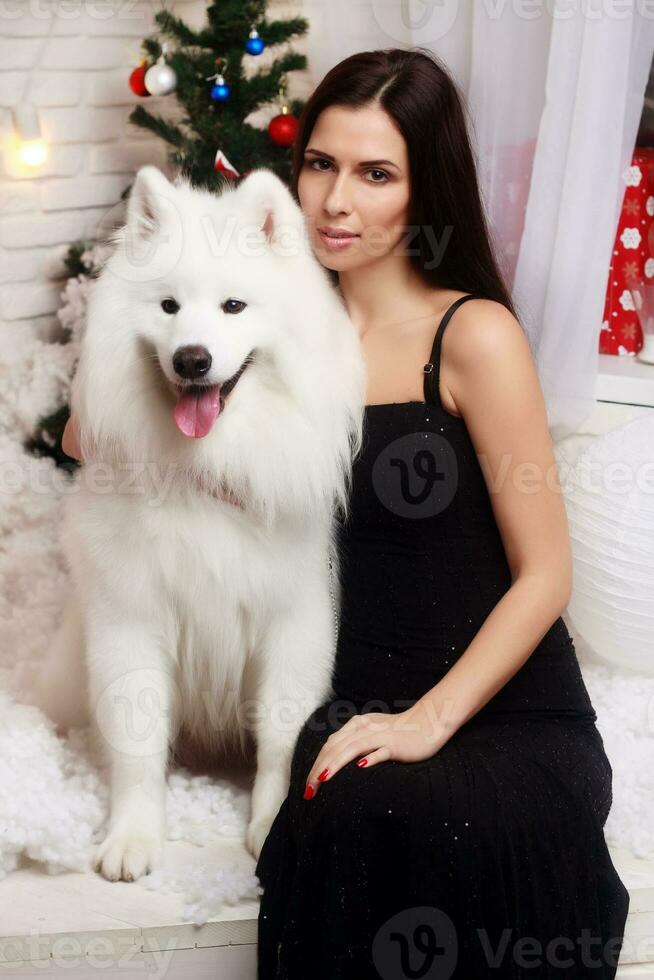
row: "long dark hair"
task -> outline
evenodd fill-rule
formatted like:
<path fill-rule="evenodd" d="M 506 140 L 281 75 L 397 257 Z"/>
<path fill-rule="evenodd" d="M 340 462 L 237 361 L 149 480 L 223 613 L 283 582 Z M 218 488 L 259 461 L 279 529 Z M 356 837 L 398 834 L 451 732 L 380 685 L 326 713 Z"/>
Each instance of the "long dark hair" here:
<path fill-rule="evenodd" d="M 377 102 L 396 123 L 407 145 L 410 170 L 411 201 L 410 236 L 406 241 L 410 263 L 429 286 L 468 292 L 500 302 L 516 316 L 510 293 L 496 260 L 480 195 L 476 166 L 467 129 L 468 108 L 464 97 L 443 63 L 427 49 L 413 48 L 375 50 L 353 54 L 332 68 L 312 93 L 302 111 L 293 153 L 291 190 L 299 205 L 298 184 L 306 147 L 319 114 L 331 105 L 359 108 Z M 434 242 L 445 245 L 435 265 Z M 338 277 L 335 271 L 332 278 L 337 283 Z"/>

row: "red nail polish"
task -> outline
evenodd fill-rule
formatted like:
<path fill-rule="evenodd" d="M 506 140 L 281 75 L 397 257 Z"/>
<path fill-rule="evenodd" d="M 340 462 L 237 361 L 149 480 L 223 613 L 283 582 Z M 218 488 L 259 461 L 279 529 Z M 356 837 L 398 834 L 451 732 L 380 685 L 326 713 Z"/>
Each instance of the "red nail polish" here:
<path fill-rule="evenodd" d="M 322 781 L 326 780 L 329 773 L 329 771 L 326 767 L 318 776 L 318 780 L 322 782 Z"/>
<path fill-rule="evenodd" d="M 358 767 L 363 767 L 368 764 L 366 763 L 368 762 L 367 758 L 363 758 L 357 762 Z"/>
<path fill-rule="evenodd" d="M 309 784 L 307 784 L 306 787 L 304 795 L 304 799 L 307 800 L 311 799 L 314 795 L 314 791 L 313 787 Z"/>

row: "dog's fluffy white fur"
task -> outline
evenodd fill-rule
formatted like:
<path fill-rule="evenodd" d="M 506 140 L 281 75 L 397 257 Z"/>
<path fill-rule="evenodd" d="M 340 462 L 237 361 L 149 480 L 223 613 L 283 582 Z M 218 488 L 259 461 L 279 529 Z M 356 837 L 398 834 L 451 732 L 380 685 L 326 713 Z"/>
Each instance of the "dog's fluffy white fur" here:
<path fill-rule="evenodd" d="M 87 326 L 70 402 L 79 422 L 83 465 L 65 505 L 63 539 L 75 586 L 41 680 L 42 707 L 63 728 L 88 722 L 107 753 L 112 777 L 109 831 L 96 856 L 96 867 L 106 878 L 132 880 L 159 865 L 165 832 L 166 773 L 172 747 L 185 737 L 211 755 L 256 750 L 256 771 L 246 845 L 256 858 L 288 788 L 291 756 L 299 730 L 311 711 L 329 696 L 335 638 L 329 563 L 333 561 L 333 593 L 338 607 L 338 555 L 334 543 L 334 511 L 347 515 L 351 465 L 361 446 L 366 373 L 360 343 L 340 296 L 312 252 L 304 217 L 288 189 L 270 170 L 257 170 L 219 195 L 167 178 L 156 168 L 147 165 L 138 171 L 129 199 L 126 223 L 113 236 L 115 248 L 90 292 Z M 210 383 L 224 383 L 251 353 L 252 357 L 207 435 L 199 439 L 185 436 L 172 418 L 180 383 L 172 356 L 185 345 L 200 345 L 211 351 Z M 228 298 L 247 303 L 240 314 L 223 310 Z M 177 312 L 164 312 L 160 303 L 168 297 L 176 301 Z M 243 504 L 237 507 L 220 495 L 225 486 Z"/>

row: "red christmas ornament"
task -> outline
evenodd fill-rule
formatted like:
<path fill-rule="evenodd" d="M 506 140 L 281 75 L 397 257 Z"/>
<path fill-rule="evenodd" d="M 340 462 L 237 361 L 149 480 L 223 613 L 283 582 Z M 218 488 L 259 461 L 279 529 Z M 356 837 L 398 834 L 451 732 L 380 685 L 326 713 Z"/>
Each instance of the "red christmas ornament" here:
<path fill-rule="evenodd" d="M 149 67 L 147 59 L 142 59 L 140 65 L 132 71 L 129 77 L 129 85 L 132 91 L 137 95 L 143 97 L 149 97 L 151 94 L 145 86 L 144 77 Z"/>
<path fill-rule="evenodd" d="M 291 146 L 295 140 L 297 133 L 299 124 L 299 120 L 289 112 L 288 106 L 284 105 L 281 114 L 274 117 L 269 124 L 268 130 L 270 137 L 275 144 L 282 146 Z"/>

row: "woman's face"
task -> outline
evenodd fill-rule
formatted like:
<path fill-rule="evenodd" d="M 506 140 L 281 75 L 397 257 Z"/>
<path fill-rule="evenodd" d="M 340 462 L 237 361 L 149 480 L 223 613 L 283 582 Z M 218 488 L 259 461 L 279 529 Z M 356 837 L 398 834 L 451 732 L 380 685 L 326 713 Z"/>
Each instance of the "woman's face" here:
<path fill-rule="evenodd" d="M 340 273 L 381 261 L 405 240 L 410 204 L 410 187 L 407 148 L 403 137 L 385 111 L 377 106 L 352 109 L 340 106 L 330 106 L 319 115 L 308 141 L 298 182 L 298 196 L 308 224 L 313 249 L 321 264 Z M 320 229 L 340 229 L 353 233 L 354 237 L 335 239 Z M 405 254 L 401 245 L 394 254 Z"/>

